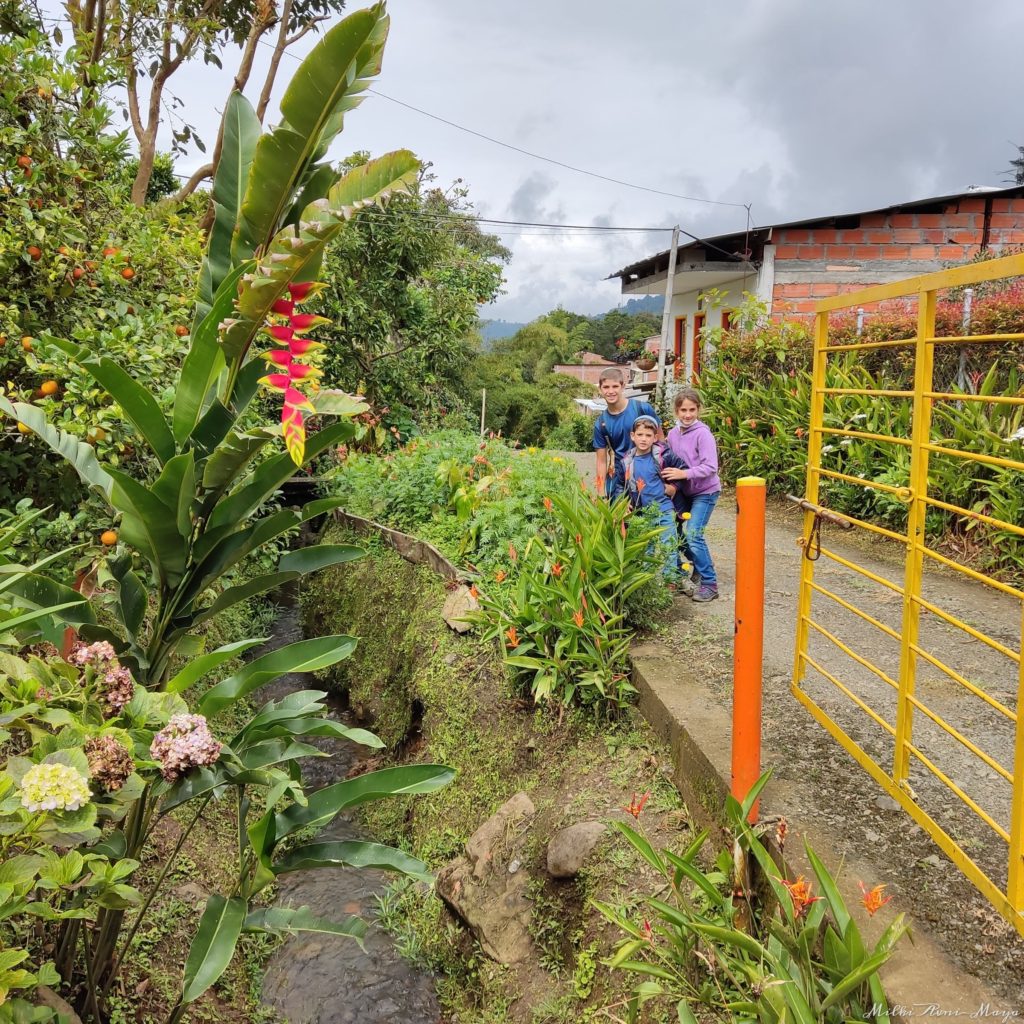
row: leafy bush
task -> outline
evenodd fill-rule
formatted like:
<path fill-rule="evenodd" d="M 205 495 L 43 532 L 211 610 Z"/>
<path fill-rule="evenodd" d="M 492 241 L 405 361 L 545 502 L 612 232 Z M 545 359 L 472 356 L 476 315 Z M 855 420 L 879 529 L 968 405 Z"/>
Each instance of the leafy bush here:
<path fill-rule="evenodd" d="M 545 441 L 545 448 L 556 450 L 578 452 L 588 452 L 594 450 L 592 445 L 594 424 L 593 417 L 575 412 L 570 412 L 562 417 L 557 426 L 550 430 Z"/>
<path fill-rule="evenodd" d="M 636 924 L 623 910 L 595 902 L 598 910 L 626 934 L 608 965 L 643 977 L 628 1006 L 630 1022 L 636 1021 L 644 1001 L 663 996 L 675 1003 L 679 1022 L 696 1024 L 695 1007 L 708 1007 L 736 1019 L 772 1024 L 785 1020 L 840 1024 L 888 1019 L 888 1006 L 879 973 L 908 928 L 899 914 L 871 948 L 867 947 L 829 871 L 809 846 L 804 846 L 821 895 L 813 895 L 813 882 L 788 878 L 745 819 L 766 779 L 766 775 L 741 805 L 731 796 L 726 809 L 737 834 L 737 855 L 722 851 L 709 872 L 698 867 L 698 857 L 709 835 L 706 829 L 682 852 L 656 851 L 640 831 L 618 821 L 612 824 L 666 883 L 657 895 L 645 898 L 651 916 Z M 865 907 L 872 915 L 887 902 L 881 885 L 869 891 L 862 886 Z M 639 822 L 648 794 L 635 799 L 628 809 Z M 734 859 L 744 866 L 741 874 L 736 871 Z"/>

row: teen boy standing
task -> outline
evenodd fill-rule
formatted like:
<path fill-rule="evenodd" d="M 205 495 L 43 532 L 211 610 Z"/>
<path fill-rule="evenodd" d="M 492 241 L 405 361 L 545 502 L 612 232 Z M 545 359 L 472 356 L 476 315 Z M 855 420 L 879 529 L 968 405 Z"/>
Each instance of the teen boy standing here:
<path fill-rule="evenodd" d="M 636 399 L 624 399 L 625 379 L 622 369 L 614 367 L 602 371 L 599 378 L 599 390 L 608 408 L 599 414 L 593 431 L 593 446 L 596 452 L 597 474 L 598 480 L 605 480 L 605 493 L 609 500 L 614 500 L 621 492 L 621 486 L 616 482 L 618 475 L 617 470 L 623 458 L 633 445 L 631 438 L 632 427 L 637 417 L 643 415 L 651 417 L 656 425 L 656 440 L 661 440 L 663 436 L 656 411 L 650 403 Z"/>

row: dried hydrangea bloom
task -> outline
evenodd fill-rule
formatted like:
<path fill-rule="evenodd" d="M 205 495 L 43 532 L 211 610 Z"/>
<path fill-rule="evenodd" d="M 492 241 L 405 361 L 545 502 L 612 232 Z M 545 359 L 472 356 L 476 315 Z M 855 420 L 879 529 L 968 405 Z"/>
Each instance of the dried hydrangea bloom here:
<path fill-rule="evenodd" d="M 101 689 L 102 696 L 107 706 L 105 717 L 116 717 L 130 701 L 134 695 L 135 683 L 128 669 L 118 664 L 104 673 Z"/>
<path fill-rule="evenodd" d="M 104 736 L 91 738 L 84 744 L 84 750 L 88 759 L 91 778 L 104 792 L 113 792 L 119 790 L 132 773 L 135 767 L 131 754 L 111 736 Z"/>
<path fill-rule="evenodd" d="M 186 773 L 191 767 L 213 764 L 218 760 L 222 744 L 213 737 L 203 715 L 179 714 L 172 717 L 166 726 L 156 734 L 150 748 L 151 755 L 161 763 L 161 771 L 165 780 L 172 782 Z"/>
<path fill-rule="evenodd" d="M 21 805 L 30 811 L 73 811 L 88 803 L 91 797 L 88 781 L 81 773 L 71 766 L 53 763 L 38 764 L 27 771 L 21 782 Z"/>

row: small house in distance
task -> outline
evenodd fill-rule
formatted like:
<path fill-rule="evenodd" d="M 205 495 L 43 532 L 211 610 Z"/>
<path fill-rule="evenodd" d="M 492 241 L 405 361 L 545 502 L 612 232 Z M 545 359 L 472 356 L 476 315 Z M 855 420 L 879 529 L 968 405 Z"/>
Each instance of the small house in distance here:
<path fill-rule="evenodd" d="M 715 287 L 737 300 L 747 290 L 766 303 L 772 316 L 810 320 L 817 299 L 942 269 L 947 265 L 967 262 L 988 249 L 997 254 L 1024 243 L 1024 185 L 1005 188 L 972 188 L 956 194 L 913 201 L 873 210 L 780 223 L 686 242 L 678 246 L 670 313 L 670 350 L 676 354 L 676 375 L 688 378 L 700 366 L 700 330 L 705 326 L 729 326 L 729 307 L 707 310 L 700 295 Z M 609 278 L 620 278 L 622 295 L 665 294 L 670 253 L 668 249 L 615 272 Z"/>

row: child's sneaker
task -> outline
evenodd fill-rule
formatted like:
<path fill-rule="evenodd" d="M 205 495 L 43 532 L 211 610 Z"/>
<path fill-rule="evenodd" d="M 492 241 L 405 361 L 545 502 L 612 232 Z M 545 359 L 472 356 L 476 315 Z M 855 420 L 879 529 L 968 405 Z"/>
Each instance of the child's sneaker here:
<path fill-rule="evenodd" d="M 691 597 L 696 602 L 709 602 L 718 599 L 719 595 L 717 586 L 702 584 Z"/>

